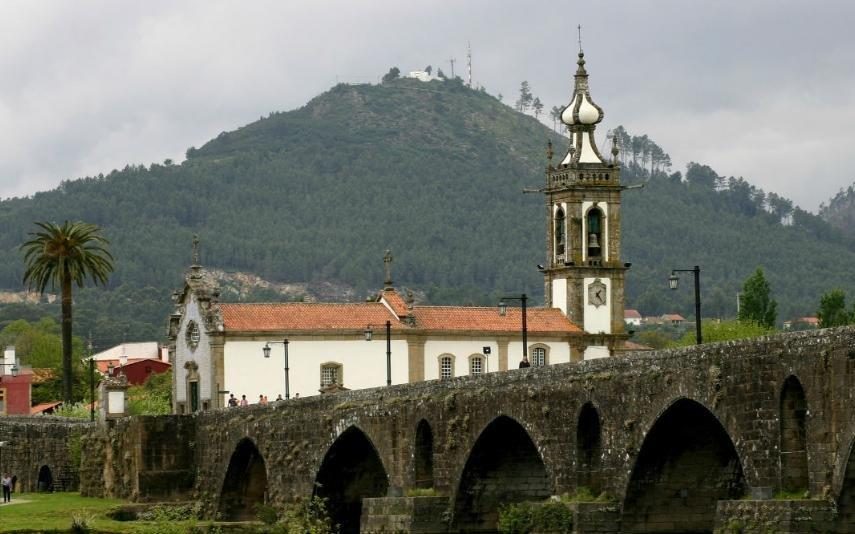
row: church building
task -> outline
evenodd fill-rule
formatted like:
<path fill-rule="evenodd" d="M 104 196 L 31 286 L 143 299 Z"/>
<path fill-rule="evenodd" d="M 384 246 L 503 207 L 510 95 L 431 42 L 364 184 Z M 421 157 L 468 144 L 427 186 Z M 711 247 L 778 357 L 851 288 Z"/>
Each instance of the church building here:
<path fill-rule="evenodd" d="M 599 154 L 593 132 L 604 113 L 590 98 L 584 59 L 580 52 L 573 94 L 561 117 L 570 134 L 570 147 L 561 162 L 553 166 L 551 145 L 546 175 L 547 261 L 544 270 L 546 306 L 537 308 L 416 305 L 410 291 L 403 295 L 392 285 L 391 256 L 387 251 L 384 288 L 370 301 L 361 303 L 220 303 L 220 290 L 214 278 L 200 264 L 195 242 L 193 264 L 186 274 L 184 288 L 174 294 L 175 309 L 168 322 L 169 357 L 173 367 L 173 401 L 176 414 L 226 407 L 231 397 L 251 403 L 340 391 L 481 374 L 527 366 L 542 366 L 608 356 L 624 349 L 624 275 L 629 265 L 620 261 L 620 182 L 616 148 L 610 162 Z"/>

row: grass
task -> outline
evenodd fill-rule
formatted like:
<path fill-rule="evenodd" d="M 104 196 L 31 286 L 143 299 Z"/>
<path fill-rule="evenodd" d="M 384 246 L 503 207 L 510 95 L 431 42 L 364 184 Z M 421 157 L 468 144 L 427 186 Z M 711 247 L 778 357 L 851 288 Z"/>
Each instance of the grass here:
<path fill-rule="evenodd" d="M 93 532 L 132 533 L 172 532 L 179 533 L 195 526 L 207 525 L 209 522 L 197 521 L 170 522 L 166 531 L 162 523 L 138 521 L 122 522 L 110 519 L 107 515 L 114 508 L 127 502 L 116 499 L 105 499 L 81 497 L 78 493 L 16 493 L 13 497 L 13 504 L 0 507 L 0 532 L 41 532 L 57 530 L 66 533 L 71 526 L 73 517 L 86 517 L 88 525 Z"/>

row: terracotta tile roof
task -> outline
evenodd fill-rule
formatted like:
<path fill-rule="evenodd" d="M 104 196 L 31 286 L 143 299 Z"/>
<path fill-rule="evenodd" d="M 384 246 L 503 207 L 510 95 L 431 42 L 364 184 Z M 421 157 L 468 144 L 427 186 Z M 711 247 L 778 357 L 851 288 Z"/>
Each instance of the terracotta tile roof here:
<path fill-rule="evenodd" d="M 41 414 L 47 411 L 52 411 L 64 404 L 60 401 L 51 402 L 41 403 L 31 407 L 30 412 L 31 415 Z"/>
<path fill-rule="evenodd" d="M 413 308 L 417 326 L 432 330 L 467 330 L 501 332 L 519 332 L 521 328 L 521 309 L 509 307 L 505 316 L 500 316 L 496 307 L 429 306 L 418 306 Z M 527 330 L 531 333 L 542 333 L 551 332 L 570 333 L 581 332 L 580 328 L 574 324 L 557 308 L 528 308 L 527 313 Z"/>
<path fill-rule="evenodd" d="M 662 319 L 670 321 L 685 321 L 684 317 L 678 314 L 663 314 Z"/>
<path fill-rule="evenodd" d="M 33 376 L 32 383 L 35 384 L 39 384 L 55 379 L 56 375 L 55 371 L 51 368 L 34 368 L 32 371 Z"/>
<path fill-rule="evenodd" d="M 397 291 L 393 289 L 383 290 L 380 294 L 380 298 L 387 303 L 392 310 L 400 317 L 406 317 L 409 311 L 405 301 Z"/>
<path fill-rule="evenodd" d="M 393 329 L 404 330 L 413 328 L 399 321 L 382 302 L 378 302 L 352 304 L 342 303 L 225 303 L 220 305 L 225 330 L 229 332 L 250 331 L 308 331 L 362 330 L 370 324 L 376 328 L 391 320 Z M 496 307 L 442 306 L 416 306 L 413 310 L 417 329 L 456 331 L 472 330 L 477 331 L 517 333 L 521 327 L 521 309 L 509 307 L 506 316 L 500 316 Z M 581 329 L 566 318 L 559 309 L 529 308 L 527 312 L 527 329 L 533 333 L 581 333 Z"/>
<path fill-rule="evenodd" d="M 276 331 L 299 330 L 337 330 L 356 329 L 361 330 L 370 325 L 377 327 L 384 325 L 387 320 L 391 320 L 393 329 L 409 328 L 398 321 L 385 305 L 379 302 L 353 304 L 345 303 L 236 303 L 220 304 L 225 331 Z"/>
<path fill-rule="evenodd" d="M 640 319 L 642 318 L 641 313 L 634 309 L 625 309 L 624 316 L 625 319 Z"/>

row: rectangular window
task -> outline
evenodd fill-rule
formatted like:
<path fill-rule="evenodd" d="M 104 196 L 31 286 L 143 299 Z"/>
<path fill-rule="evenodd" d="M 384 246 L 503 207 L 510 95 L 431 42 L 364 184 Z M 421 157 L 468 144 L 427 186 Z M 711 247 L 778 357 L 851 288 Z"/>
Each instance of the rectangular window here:
<path fill-rule="evenodd" d="M 4 388 L 0 388 L 0 415 L 5 415 L 6 413 L 6 389 Z"/>
<path fill-rule="evenodd" d="M 532 366 L 537 367 L 546 365 L 546 349 L 542 347 L 537 347 L 532 349 L 532 355 L 531 362 Z"/>
<path fill-rule="evenodd" d="M 440 378 L 444 379 L 453 378 L 453 359 L 448 356 L 441 358 L 440 365 Z"/>
<path fill-rule="evenodd" d="M 321 372 L 321 387 L 332 385 L 330 384 L 338 383 L 338 366 L 323 366 Z"/>
<path fill-rule="evenodd" d="M 483 358 L 479 357 L 473 357 L 470 361 L 470 375 L 481 375 L 483 372 Z"/>

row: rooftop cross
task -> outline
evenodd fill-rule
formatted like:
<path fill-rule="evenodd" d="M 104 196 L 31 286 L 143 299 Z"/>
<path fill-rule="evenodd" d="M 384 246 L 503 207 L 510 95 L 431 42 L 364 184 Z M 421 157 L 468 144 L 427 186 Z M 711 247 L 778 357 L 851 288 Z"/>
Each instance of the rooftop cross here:
<path fill-rule="evenodd" d="M 386 288 L 391 288 L 392 286 L 391 264 L 393 260 L 391 250 L 387 249 L 384 255 L 384 261 L 385 279 L 384 284 Z"/>
<path fill-rule="evenodd" d="M 582 49 L 581 32 L 581 25 L 580 23 L 577 27 L 578 32 L 578 36 L 579 52 L 582 53 Z"/>
<path fill-rule="evenodd" d="M 192 257 L 193 265 L 199 265 L 199 244 L 200 240 L 199 239 L 198 234 L 194 234 L 192 242 Z"/>

